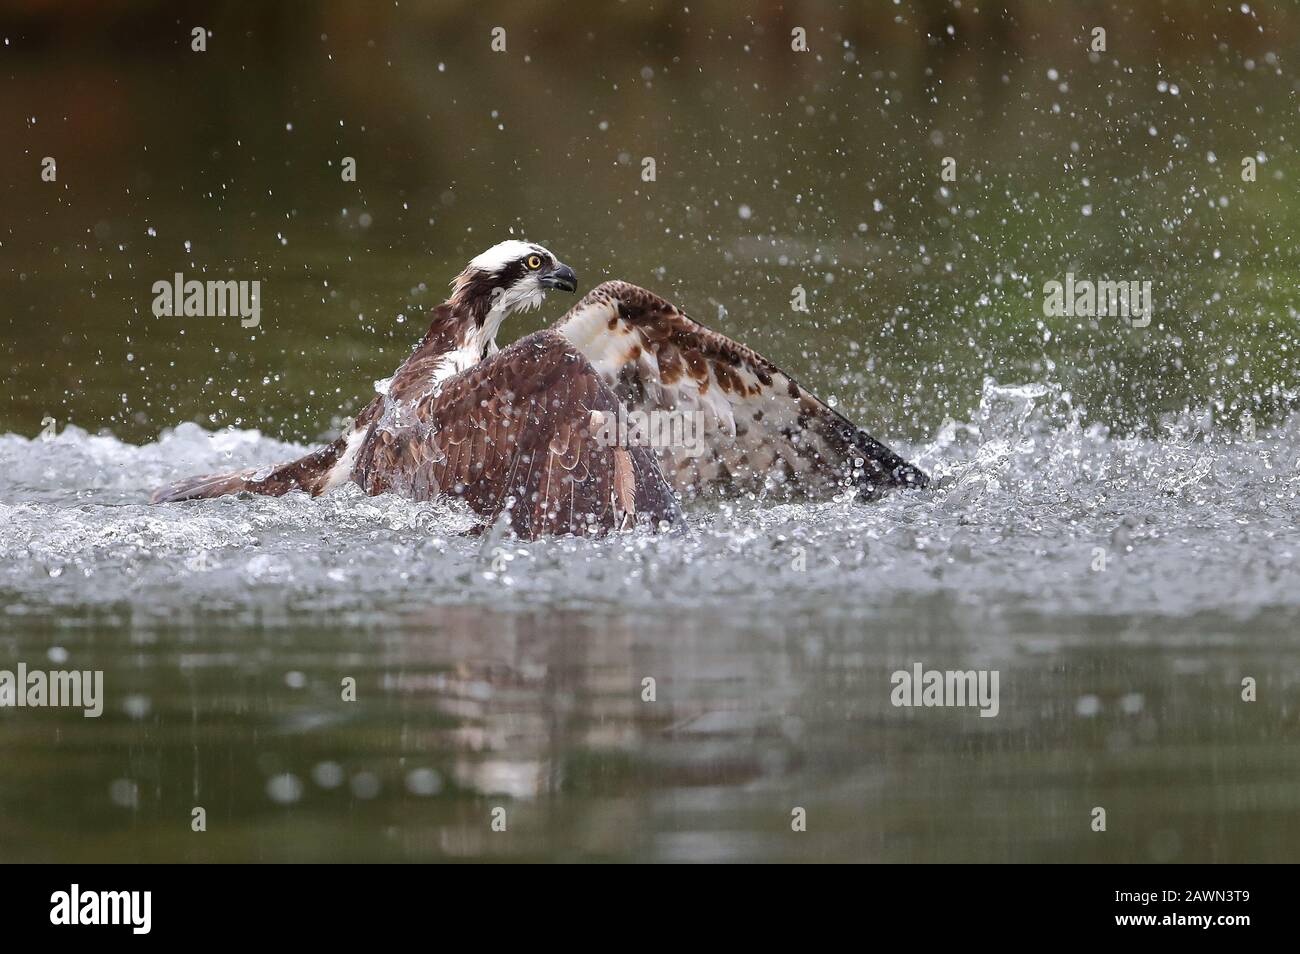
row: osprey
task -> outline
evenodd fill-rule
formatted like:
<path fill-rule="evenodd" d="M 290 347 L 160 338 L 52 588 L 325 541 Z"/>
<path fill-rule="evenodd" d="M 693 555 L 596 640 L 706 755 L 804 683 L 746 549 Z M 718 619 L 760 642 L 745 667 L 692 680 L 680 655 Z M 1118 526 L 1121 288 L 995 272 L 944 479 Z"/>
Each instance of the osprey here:
<path fill-rule="evenodd" d="M 154 492 L 154 504 L 244 492 L 278 496 L 297 489 L 315 496 L 352 481 L 369 494 L 392 492 L 420 500 L 459 496 L 490 525 L 504 517 L 518 536 L 530 540 L 546 534 L 596 534 L 643 524 L 658 528 L 681 522 L 678 496 L 756 494 L 817 499 L 850 490 L 858 500 L 873 500 L 892 487 L 925 487 L 927 476 L 798 385 L 794 379 L 749 348 L 700 325 L 663 298 L 623 281 L 604 282 L 586 295 L 555 325 L 498 350 L 496 336 L 507 316 L 538 307 L 549 289 L 576 290 L 576 273 L 541 245 L 512 240 L 498 244 L 472 260 L 454 282 L 449 300 L 436 308 L 428 332 L 392 377 L 377 384 L 375 397 L 337 441 L 300 459 L 280 466 L 189 478 Z M 703 426 L 698 447 L 648 446 L 646 441 L 611 439 L 610 422 L 656 414 L 690 415 Z"/>

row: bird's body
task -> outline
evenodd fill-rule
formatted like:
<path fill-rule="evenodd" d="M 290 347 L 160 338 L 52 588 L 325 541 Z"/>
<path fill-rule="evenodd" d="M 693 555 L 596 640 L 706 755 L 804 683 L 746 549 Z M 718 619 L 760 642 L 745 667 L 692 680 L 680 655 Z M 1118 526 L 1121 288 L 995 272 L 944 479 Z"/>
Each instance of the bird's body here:
<path fill-rule="evenodd" d="M 414 351 L 339 439 L 321 450 L 279 467 L 186 479 L 154 493 L 155 503 L 242 492 L 278 495 L 297 490 L 316 495 L 353 481 L 369 494 L 393 492 L 417 499 L 459 496 L 490 524 L 506 514 L 515 534 L 528 539 L 550 534 L 594 534 L 641 524 L 657 528 L 682 521 L 677 497 L 744 492 L 821 497 L 851 489 L 860 499 L 872 499 L 893 486 L 925 486 L 926 476 L 828 407 L 751 349 L 697 324 L 663 299 L 626 282 L 606 282 L 589 293 L 556 325 L 499 350 L 494 339 L 505 317 L 540 304 L 548 288 L 574 289 L 577 276 L 541 246 L 512 241 L 496 246 L 469 263 Z M 692 441 L 646 441 L 610 425 L 629 416 L 661 415 L 698 426 L 668 431 L 680 437 L 692 429 Z"/>

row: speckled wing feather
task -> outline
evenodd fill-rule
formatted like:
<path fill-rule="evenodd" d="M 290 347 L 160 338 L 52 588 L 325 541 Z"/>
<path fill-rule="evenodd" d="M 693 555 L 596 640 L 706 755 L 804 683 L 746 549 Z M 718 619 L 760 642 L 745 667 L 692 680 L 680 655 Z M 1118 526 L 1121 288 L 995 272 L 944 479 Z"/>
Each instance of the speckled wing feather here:
<path fill-rule="evenodd" d="M 346 448 L 346 439 L 340 439 L 295 461 L 270 467 L 250 468 L 229 472 L 189 477 L 155 490 L 150 497 L 150 502 L 155 504 L 216 497 L 244 492 L 268 496 L 282 496 L 292 491 L 299 491 L 317 495 L 325 489 L 329 474 Z"/>
<path fill-rule="evenodd" d="M 579 352 L 553 331 L 542 331 L 527 337 L 444 382 L 435 392 L 391 394 L 357 454 L 352 477 L 370 494 L 392 491 L 421 500 L 458 495 L 490 524 L 507 511 L 512 529 L 525 540 L 551 534 L 592 534 L 644 524 L 655 526 L 680 521 L 679 506 L 653 455 L 646 447 L 615 447 L 603 438 L 605 420 L 618 412 L 618 399 Z"/>
<path fill-rule="evenodd" d="M 669 445 L 656 448 L 666 477 L 680 493 L 698 494 L 751 492 L 777 496 L 825 497 L 852 487 L 858 499 L 873 499 L 892 487 L 925 487 L 927 476 L 817 398 L 771 362 L 749 348 L 698 324 L 669 302 L 640 287 L 617 281 L 599 285 L 572 308 L 555 328 L 585 356 L 630 410 L 700 414 L 704 433 L 703 448 Z"/>
<path fill-rule="evenodd" d="M 435 331 L 448 315 L 448 305 L 438 305 L 433 326 L 389 380 L 385 395 L 376 396 L 341 436 L 329 445 L 297 460 L 272 466 L 188 477 L 158 489 L 149 498 L 155 504 L 216 497 L 239 493 L 279 496 L 295 491 L 318 495 L 350 479 L 353 469 L 351 453 L 391 401 L 409 401 L 433 387 L 431 383 L 454 343 L 446 335 Z"/>

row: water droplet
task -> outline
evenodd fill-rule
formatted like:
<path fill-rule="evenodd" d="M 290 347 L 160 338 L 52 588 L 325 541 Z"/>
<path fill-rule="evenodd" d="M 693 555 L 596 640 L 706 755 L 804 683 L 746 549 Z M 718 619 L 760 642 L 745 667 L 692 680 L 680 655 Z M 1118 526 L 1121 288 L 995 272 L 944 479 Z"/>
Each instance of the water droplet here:
<path fill-rule="evenodd" d="M 288 773 L 282 773 L 269 779 L 266 786 L 267 795 L 274 801 L 280 804 L 292 804 L 300 800 L 303 792 L 303 786 L 301 780 L 295 775 Z"/>
<path fill-rule="evenodd" d="M 442 788 L 443 783 L 440 774 L 435 770 L 428 768 L 418 768 L 410 771 L 406 777 L 406 789 L 414 795 L 427 796 L 436 795 Z"/>
<path fill-rule="evenodd" d="M 325 761 L 314 766 L 311 773 L 313 780 L 317 786 L 326 789 L 336 789 L 343 783 L 345 776 L 342 766 L 332 761 Z"/>

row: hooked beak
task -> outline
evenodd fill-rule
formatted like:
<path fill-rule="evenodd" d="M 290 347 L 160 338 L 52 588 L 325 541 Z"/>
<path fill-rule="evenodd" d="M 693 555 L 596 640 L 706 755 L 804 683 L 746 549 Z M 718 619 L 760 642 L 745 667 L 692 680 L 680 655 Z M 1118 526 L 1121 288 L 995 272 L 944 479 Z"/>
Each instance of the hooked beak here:
<path fill-rule="evenodd" d="M 575 292 L 577 285 L 577 276 L 573 269 L 562 263 L 557 263 L 556 267 L 541 277 L 540 282 L 544 287 L 551 289 L 558 289 L 568 292 Z"/>

